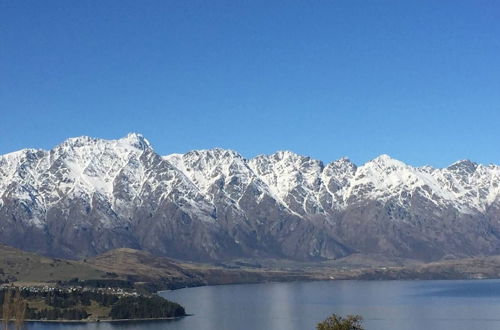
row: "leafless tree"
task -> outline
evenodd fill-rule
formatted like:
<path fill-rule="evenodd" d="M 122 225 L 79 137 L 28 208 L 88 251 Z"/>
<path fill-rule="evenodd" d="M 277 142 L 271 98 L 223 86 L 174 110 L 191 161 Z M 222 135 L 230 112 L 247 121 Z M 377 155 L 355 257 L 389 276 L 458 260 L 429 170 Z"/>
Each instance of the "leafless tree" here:
<path fill-rule="evenodd" d="M 13 303 L 13 315 L 15 319 L 14 321 L 16 330 L 19 330 L 23 328 L 25 318 L 26 310 L 26 306 L 27 306 L 26 302 L 21 296 L 21 291 L 17 288 Z"/>
<path fill-rule="evenodd" d="M 5 289 L 4 292 L 4 297 L 2 309 L 2 325 L 4 330 L 8 330 L 9 328 L 9 322 L 12 316 L 12 291 L 9 289 Z"/>
<path fill-rule="evenodd" d="M 2 326 L 3 330 L 9 330 L 10 326 L 9 322 L 13 320 L 15 329 L 18 330 L 22 329 L 24 324 L 25 318 L 26 309 L 27 305 L 25 300 L 21 296 L 21 291 L 18 289 L 4 289 L 4 299 L 2 309 Z"/>

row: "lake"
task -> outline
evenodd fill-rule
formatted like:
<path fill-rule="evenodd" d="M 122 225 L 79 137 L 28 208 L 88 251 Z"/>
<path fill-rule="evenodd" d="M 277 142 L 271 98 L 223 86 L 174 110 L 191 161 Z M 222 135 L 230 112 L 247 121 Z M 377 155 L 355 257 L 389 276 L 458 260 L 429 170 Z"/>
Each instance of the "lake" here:
<path fill-rule="evenodd" d="M 500 280 L 470 280 L 466 281 L 343 281 L 275 283 L 201 287 L 162 292 L 161 295 L 183 305 L 188 313 L 195 314 L 179 320 L 132 323 L 62 324 L 31 323 L 25 328 L 32 330 L 66 329 L 71 330 L 161 329 L 172 330 L 298 330 L 315 329 L 316 324 L 333 313 L 342 314 L 361 314 L 364 318 L 364 325 L 367 330 L 438 329 L 443 330 L 500 329 Z"/>

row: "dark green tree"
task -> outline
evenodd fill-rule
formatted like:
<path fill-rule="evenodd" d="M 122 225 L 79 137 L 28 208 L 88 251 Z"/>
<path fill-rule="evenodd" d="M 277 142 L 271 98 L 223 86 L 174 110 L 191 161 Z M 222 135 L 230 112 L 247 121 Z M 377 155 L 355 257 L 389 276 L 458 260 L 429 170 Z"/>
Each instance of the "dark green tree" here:
<path fill-rule="evenodd" d="M 118 302 L 113 305 L 110 313 L 111 319 L 124 319 L 157 318 L 178 317 L 186 315 L 183 307 L 176 303 L 167 300 L 159 296 L 145 297 L 140 296 L 138 297 L 124 297 L 119 299 Z"/>
<path fill-rule="evenodd" d="M 322 322 L 318 323 L 316 329 L 319 330 L 364 330 L 361 324 L 362 322 L 362 317 L 358 315 L 348 315 L 344 318 L 335 314 L 333 314 Z"/>

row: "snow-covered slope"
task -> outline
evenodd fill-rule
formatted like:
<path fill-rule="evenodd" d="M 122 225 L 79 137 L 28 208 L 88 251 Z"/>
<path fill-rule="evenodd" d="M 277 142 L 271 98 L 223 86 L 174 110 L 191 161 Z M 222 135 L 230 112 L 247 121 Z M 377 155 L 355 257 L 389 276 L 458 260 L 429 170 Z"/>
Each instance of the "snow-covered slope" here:
<path fill-rule="evenodd" d="M 141 134 L 131 134 L 119 140 L 107 140 L 85 137 L 71 138 L 49 151 L 28 149 L 0 156 L 0 241 L 39 250 L 48 254 L 76 256 L 96 253 L 111 247 L 128 246 L 147 248 L 152 251 L 177 257 L 214 259 L 233 256 L 314 257 L 334 257 L 353 252 L 377 252 L 410 255 L 418 246 L 439 256 L 456 252 L 462 255 L 495 253 L 500 245 L 499 223 L 500 167 L 495 165 L 484 166 L 466 160 L 457 162 L 446 168 L 412 167 L 384 154 L 358 167 L 345 157 L 328 164 L 287 151 L 246 159 L 234 151 L 221 149 L 202 150 L 160 157 Z M 82 251 L 75 251 L 77 242 L 83 244 Z"/>
<path fill-rule="evenodd" d="M 140 134 L 130 134 L 126 137 L 118 140 L 105 140 L 86 137 L 71 138 L 49 151 L 23 150 L 0 157 L 0 196 L 9 192 L 14 186 L 25 192 L 18 199 L 35 203 L 40 210 L 44 211 L 64 200 L 75 198 L 88 201 L 97 196 L 105 201 L 113 211 L 123 212 L 142 203 L 145 195 L 157 194 L 160 198 L 168 198 L 180 202 L 184 208 L 199 212 L 211 213 L 211 209 L 198 190 L 179 170 L 154 153 L 148 141 Z M 44 222 L 36 218 L 38 223 Z"/>
<path fill-rule="evenodd" d="M 452 207 L 463 213 L 472 213 L 485 211 L 487 207 L 497 201 L 500 191 L 497 184 L 500 172 L 498 166 L 483 166 L 467 161 L 460 161 L 446 168 L 438 169 L 427 167 L 416 168 L 405 164 L 386 155 L 382 155 L 358 168 L 354 176 L 349 183 L 349 188 L 345 191 L 344 200 L 351 201 L 362 199 L 385 201 L 395 197 L 401 205 L 406 205 L 414 194 L 420 194 L 440 207 Z"/>

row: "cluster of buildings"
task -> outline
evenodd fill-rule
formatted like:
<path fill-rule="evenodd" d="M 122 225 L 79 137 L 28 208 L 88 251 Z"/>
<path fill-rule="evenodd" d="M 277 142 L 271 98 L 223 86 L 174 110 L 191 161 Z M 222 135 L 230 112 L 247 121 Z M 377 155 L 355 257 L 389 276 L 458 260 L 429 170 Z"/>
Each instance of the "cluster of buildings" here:
<path fill-rule="evenodd" d="M 25 292 L 33 293 L 34 294 L 55 292 L 62 293 L 66 292 L 70 293 L 77 292 L 91 292 L 105 294 L 110 294 L 115 295 L 120 297 L 139 296 L 139 294 L 135 290 L 113 287 L 105 287 L 103 288 L 99 287 L 77 286 L 63 286 L 37 285 L 20 285 L 4 284 L 0 284 L 0 290 L 11 288 L 15 288 Z"/>

